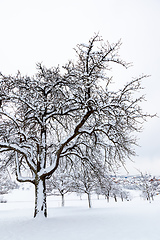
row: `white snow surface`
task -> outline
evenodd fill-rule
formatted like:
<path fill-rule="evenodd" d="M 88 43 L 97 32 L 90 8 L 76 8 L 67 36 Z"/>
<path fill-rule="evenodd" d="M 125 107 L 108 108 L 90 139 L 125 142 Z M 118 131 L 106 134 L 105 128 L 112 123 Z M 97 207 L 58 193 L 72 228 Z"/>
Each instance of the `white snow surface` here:
<path fill-rule="evenodd" d="M 82 200 L 77 196 L 73 194 L 68 194 L 65 198 L 65 207 L 61 207 L 61 198 L 58 196 L 51 196 L 47 198 L 48 206 L 48 219 L 33 219 L 34 205 L 34 189 L 29 189 L 25 189 L 15 190 L 4 197 L 9 201 L 6 203 L 0 203 L 0 240 L 55 240 L 103 240 L 160 240 L 160 226 L 159 222 L 160 210 L 160 196 L 156 196 L 154 202 L 150 203 L 141 199 L 136 193 L 131 201 L 127 201 L 121 202 L 119 199 L 116 204 L 112 199 L 109 204 L 101 195 L 99 201 L 96 196 L 92 196 L 92 209 L 88 209 L 87 199 L 85 195 L 82 196 Z"/>

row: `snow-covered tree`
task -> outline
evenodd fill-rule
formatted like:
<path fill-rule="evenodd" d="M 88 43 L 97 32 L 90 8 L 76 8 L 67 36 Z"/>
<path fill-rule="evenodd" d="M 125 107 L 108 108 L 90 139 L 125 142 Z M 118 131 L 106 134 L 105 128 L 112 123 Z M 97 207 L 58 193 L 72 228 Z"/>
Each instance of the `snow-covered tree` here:
<path fill-rule="evenodd" d="M 99 193 L 105 196 L 105 198 L 107 198 L 108 203 L 110 199 L 110 198 L 112 195 L 113 184 L 113 180 L 111 176 L 109 174 L 105 174 L 100 183 L 100 185 L 98 189 L 97 189 Z"/>
<path fill-rule="evenodd" d="M 124 199 L 129 200 L 129 193 L 124 189 L 122 184 L 119 181 L 117 177 L 112 177 L 114 176 L 109 175 L 109 172 L 107 175 L 105 174 L 101 181 L 100 186 L 100 190 L 99 192 L 106 197 L 108 202 L 109 202 L 110 196 L 111 198 L 112 196 L 117 203 L 117 198 L 121 198 L 122 202 Z"/>
<path fill-rule="evenodd" d="M 154 195 L 155 196 L 160 194 L 160 179 L 155 177 L 155 176 L 151 178 L 150 181 L 152 185 L 152 186 L 153 195 L 152 193 L 153 197 L 154 199 Z"/>
<path fill-rule="evenodd" d="M 157 179 L 146 173 L 147 174 L 143 174 L 141 171 L 141 181 L 139 183 L 139 188 L 142 192 L 142 197 L 148 201 L 150 202 L 154 200 L 154 196 L 155 196 L 159 193 L 159 189 L 160 185 L 159 181 L 157 181 Z"/>
<path fill-rule="evenodd" d="M 120 198 L 123 202 L 124 198 L 125 200 L 129 200 L 130 199 L 129 192 L 126 191 L 123 187 L 121 183 L 122 182 L 117 181 L 119 180 L 115 178 L 115 179 L 112 180 L 111 196 L 114 198 L 115 202 L 117 202 L 117 198 Z"/>
<path fill-rule="evenodd" d="M 11 190 L 16 188 L 19 186 L 15 183 L 16 182 L 12 180 L 10 175 L 8 171 L 9 170 L 1 170 L 0 173 L 0 195 L 6 194 Z"/>
<path fill-rule="evenodd" d="M 15 76 L 6 76 L 0 73 L 0 114 L 1 118 L 0 129 L 0 153 L 5 154 L 9 157 L 4 159 L 4 165 L 15 162 L 15 168 L 18 182 L 30 182 L 34 184 L 35 188 L 35 207 L 34 218 L 40 215 L 47 216 L 46 195 L 46 181 L 57 169 L 61 158 L 71 158 L 75 156 L 80 159 L 92 161 L 90 157 L 86 158 L 85 152 L 81 151 L 89 138 L 94 143 L 97 149 L 102 152 L 106 151 L 105 160 L 111 167 L 117 164 L 124 164 L 125 158 L 131 157 L 134 153 L 133 146 L 137 143 L 133 133 L 141 130 L 141 123 L 148 115 L 143 113 L 139 105 L 139 103 L 145 98 L 142 96 L 134 98 L 134 93 L 141 89 L 141 81 L 145 76 L 134 79 L 127 83 L 123 88 L 118 91 L 112 91 L 108 89 L 112 79 L 108 77 L 111 63 L 115 63 L 126 67 L 129 65 L 119 58 L 118 53 L 121 43 L 119 42 L 113 44 L 105 43 L 99 35 L 94 35 L 89 41 L 88 45 L 80 44 L 75 49 L 77 58 L 76 62 L 70 61 L 64 66 L 63 75 L 60 71 L 59 67 L 49 69 L 39 64 L 37 66 L 38 72 L 34 77 L 23 76 L 19 73 Z M 59 135 L 63 136 L 60 143 L 58 138 Z"/>

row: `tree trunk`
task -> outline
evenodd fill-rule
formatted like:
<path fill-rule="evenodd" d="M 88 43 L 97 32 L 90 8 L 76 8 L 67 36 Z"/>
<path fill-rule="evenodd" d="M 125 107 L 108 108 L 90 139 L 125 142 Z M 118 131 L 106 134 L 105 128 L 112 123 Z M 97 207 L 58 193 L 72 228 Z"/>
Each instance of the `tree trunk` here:
<path fill-rule="evenodd" d="M 154 201 L 154 196 L 155 195 L 151 194 L 152 201 Z"/>
<path fill-rule="evenodd" d="M 109 202 L 109 195 L 105 195 L 107 199 L 108 204 Z"/>
<path fill-rule="evenodd" d="M 38 178 L 38 179 L 35 180 L 35 207 L 34 218 L 41 217 L 41 216 L 43 217 L 47 217 L 47 209 L 46 196 L 46 192 L 45 179 L 42 179 L 44 180 Z"/>
<path fill-rule="evenodd" d="M 123 203 L 123 195 L 121 193 L 121 199 Z"/>
<path fill-rule="evenodd" d="M 62 198 L 62 207 L 64 207 L 64 194 L 61 194 Z"/>
<path fill-rule="evenodd" d="M 88 200 L 89 208 L 91 208 L 91 197 L 90 193 L 87 193 L 88 197 Z"/>
<path fill-rule="evenodd" d="M 106 195 L 105 195 L 107 199 L 107 202 L 109 202 L 109 195 L 110 195 L 108 190 Z"/>
<path fill-rule="evenodd" d="M 117 198 L 115 194 L 114 193 L 114 198 L 115 202 L 117 202 Z"/>

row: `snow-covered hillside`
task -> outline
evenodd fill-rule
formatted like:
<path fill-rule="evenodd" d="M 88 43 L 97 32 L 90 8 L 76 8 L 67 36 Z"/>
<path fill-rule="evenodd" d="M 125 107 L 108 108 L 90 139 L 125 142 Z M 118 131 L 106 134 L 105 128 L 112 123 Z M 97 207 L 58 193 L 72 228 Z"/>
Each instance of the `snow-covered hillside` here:
<path fill-rule="evenodd" d="M 33 219 L 33 210 L 34 204 L 33 193 L 34 189 L 24 188 L 26 189 L 15 190 L 6 197 L 9 202 L 0 204 L 0 239 L 5 240 L 40 240 L 44 239 L 51 240 L 55 239 L 58 240 L 95 240 L 99 239 L 118 240 L 160 240 L 159 215 L 160 217 L 160 196 L 156 197 L 154 202 L 150 203 L 141 199 L 135 193 L 132 201 L 126 201 L 122 202 L 119 200 L 116 204 L 113 200 L 109 203 L 102 197 L 98 200 L 94 195 L 92 201 L 93 208 L 88 210 L 88 203 L 84 195 L 81 201 L 80 198 L 72 194 L 66 196 L 65 207 L 61 208 L 61 200 L 59 196 L 54 196 L 48 197 L 48 219 Z"/>

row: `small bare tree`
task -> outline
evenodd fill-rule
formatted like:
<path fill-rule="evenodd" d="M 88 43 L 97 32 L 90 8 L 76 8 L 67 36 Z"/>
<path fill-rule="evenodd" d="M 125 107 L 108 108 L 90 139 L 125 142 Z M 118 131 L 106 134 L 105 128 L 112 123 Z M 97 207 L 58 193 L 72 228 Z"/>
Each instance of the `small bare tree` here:
<path fill-rule="evenodd" d="M 121 43 L 119 42 L 113 44 L 105 43 L 99 35 L 94 35 L 89 41 L 88 45 L 82 44 L 77 45 L 76 50 L 77 59 L 75 63 L 71 61 L 64 66 L 65 73 L 61 74 L 59 68 L 52 68 L 48 69 L 40 64 L 37 65 L 38 72 L 34 77 L 23 76 L 19 73 L 15 76 L 10 76 L 0 75 L 0 114 L 1 118 L 0 127 L 0 153 L 7 153 L 8 158 L 4 158 L 3 165 L 7 165 L 15 161 L 17 180 L 21 182 L 30 182 L 34 184 L 35 188 L 35 209 L 34 218 L 40 215 L 47 216 L 46 193 L 46 179 L 50 177 L 56 170 L 59 164 L 60 159 L 64 157 L 69 158 L 75 156 L 80 159 L 87 159 L 93 161 L 82 151 L 88 140 L 94 142 L 97 150 L 101 152 L 106 152 L 104 161 L 112 167 L 116 164 L 124 164 L 125 159 L 135 154 L 133 147 L 136 143 L 133 133 L 140 131 L 142 123 L 148 115 L 143 113 L 139 104 L 145 97 L 134 98 L 134 93 L 141 89 L 141 81 L 145 76 L 140 77 L 129 82 L 121 89 L 115 92 L 108 89 L 111 81 L 107 76 L 111 63 L 115 63 L 125 67 L 129 66 L 117 56 Z M 61 134 L 62 140 L 59 142 L 57 131 Z"/>
<path fill-rule="evenodd" d="M 100 174 L 99 168 L 98 170 L 96 166 L 93 167 L 89 162 L 85 161 L 80 161 L 78 162 L 77 162 L 76 166 L 73 167 L 73 171 L 72 176 L 73 182 L 72 187 L 73 191 L 79 194 L 87 194 L 89 208 L 91 208 L 92 204 L 91 203 L 91 194 L 96 191 L 96 190 L 98 183 L 102 176 Z"/>

